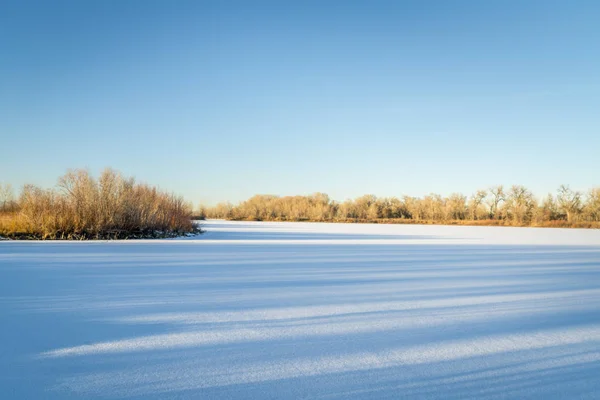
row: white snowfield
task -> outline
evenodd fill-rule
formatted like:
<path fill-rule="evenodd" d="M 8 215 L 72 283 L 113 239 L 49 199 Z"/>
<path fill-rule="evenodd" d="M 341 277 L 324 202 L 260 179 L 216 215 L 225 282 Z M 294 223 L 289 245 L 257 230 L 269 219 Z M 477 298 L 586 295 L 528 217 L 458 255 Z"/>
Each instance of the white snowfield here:
<path fill-rule="evenodd" d="M 219 399 L 373 399 L 425 398 L 453 399 L 476 398 L 600 399 L 600 230 L 400 225 L 236 222 L 205 221 L 203 235 L 186 239 L 97 242 L 0 242 L 0 399 L 126 398 Z"/>

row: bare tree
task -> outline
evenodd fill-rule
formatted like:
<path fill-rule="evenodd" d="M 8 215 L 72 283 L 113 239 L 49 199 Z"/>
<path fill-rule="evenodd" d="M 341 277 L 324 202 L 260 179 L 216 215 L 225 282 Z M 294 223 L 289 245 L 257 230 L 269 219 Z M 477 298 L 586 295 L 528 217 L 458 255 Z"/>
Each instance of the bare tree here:
<path fill-rule="evenodd" d="M 481 218 L 480 210 L 482 205 L 484 201 L 487 196 L 487 191 L 483 190 L 478 190 L 477 193 L 473 194 L 470 199 L 468 209 L 471 220 L 477 220 Z"/>
<path fill-rule="evenodd" d="M 464 195 L 457 193 L 452 193 L 446 201 L 447 217 L 452 220 L 462 220 L 466 219 L 467 213 L 467 199 Z"/>
<path fill-rule="evenodd" d="M 600 187 L 597 187 L 590 190 L 588 194 L 586 204 L 584 208 L 587 220 L 597 222 L 595 221 L 600 221 Z"/>
<path fill-rule="evenodd" d="M 0 211 L 8 211 L 12 210 L 14 203 L 14 195 L 12 187 L 10 184 L 4 184 L 0 183 Z"/>
<path fill-rule="evenodd" d="M 558 194 L 557 198 L 558 204 L 561 210 L 566 214 L 568 222 L 573 222 L 573 220 L 577 218 L 581 212 L 582 204 L 582 196 L 581 192 L 576 191 L 572 191 L 567 185 L 561 185 L 558 190 Z"/>
<path fill-rule="evenodd" d="M 513 185 L 508 193 L 507 206 L 507 211 L 514 223 L 521 225 L 531 220 L 533 210 L 535 206 L 532 194 L 523 186 L 517 185 Z"/>
<path fill-rule="evenodd" d="M 369 213 L 374 214 L 378 211 L 375 209 L 371 209 L 371 206 L 377 203 L 377 197 L 371 194 L 367 194 L 357 198 L 354 202 L 356 206 L 357 217 L 361 219 L 365 219 L 369 218 Z"/>
<path fill-rule="evenodd" d="M 488 203 L 490 211 L 490 219 L 498 219 L 499 215 L 498 216 L 499 207 L 500 203 L 506 200 L 506 196 L 502 185 L 498 185 L 490 188 L 489 191 L 491 197 Z"/>
<path fill-rule="evenodd" d="M 559 213 L 558 206 L 552 194 L 548 194 L 548 195 L 543 201 L 538 213 L 539 222 L 555 220 L 559 218 Z"/>

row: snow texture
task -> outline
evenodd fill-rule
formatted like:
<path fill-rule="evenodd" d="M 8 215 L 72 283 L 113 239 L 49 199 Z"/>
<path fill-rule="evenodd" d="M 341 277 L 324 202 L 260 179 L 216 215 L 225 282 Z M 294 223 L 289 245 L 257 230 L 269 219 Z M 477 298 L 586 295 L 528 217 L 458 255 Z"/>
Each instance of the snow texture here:
<path fill-rule="evenodd" d="M 238 222 L 208 221 L 203 224 L 206 234 L 186 239 L 97 242 L 38 242 L 4 241 L 0 243 L 0 397 L 41 399 L 84 398 L 264 399 L 281 398 L 357 399 L 404 398 L 531 398 L 550 399 L 600 398 L 600 230 L 444 226 Z"/>

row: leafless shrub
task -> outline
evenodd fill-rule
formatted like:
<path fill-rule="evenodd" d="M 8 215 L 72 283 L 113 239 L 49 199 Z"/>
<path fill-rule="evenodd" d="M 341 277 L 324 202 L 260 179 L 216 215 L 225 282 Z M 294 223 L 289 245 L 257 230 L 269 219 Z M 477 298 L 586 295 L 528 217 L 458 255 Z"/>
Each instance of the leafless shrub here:
<path fill-rule="evenodd" d="M 131 178 L 125 178 L 117 172 L 107 168 L 97 180 L 85 170 L 70 170 L 58 180 L 58 190 L 45 190 L 32 185 L 25 185 L 18 200 L 18 211 L 7 214 L 0 221 L 0 235 L 11 237 L 49 239 L 96 239 L 171 236 L 191 232 L 195 229 L 191 219 L 191 207 L 180 197 L 159 190 L 146 184 L 137 183 Z"/>

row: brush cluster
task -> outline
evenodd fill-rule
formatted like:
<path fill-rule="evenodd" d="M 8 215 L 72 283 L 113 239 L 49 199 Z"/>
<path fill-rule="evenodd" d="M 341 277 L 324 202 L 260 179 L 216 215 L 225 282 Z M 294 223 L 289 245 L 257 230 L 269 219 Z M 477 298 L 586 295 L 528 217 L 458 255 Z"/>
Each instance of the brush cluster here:
<path fill-rule="evenodd" d="M 21 239 L 119 239 L 175 236 L 196 231 L 191 218 L 191 207 L 180 197 L 159 190 L 155 187 L 145 184 L 136 183 L 133 178 L 125 178 L 118 172 L 106 169 L 97 180 L 85 170 L 72 170 L 59 179 L 57 190 L 47 190 L 28 184 L 22 189 L 19 199 L 10 202 L 10 208 L 0 216 L 0 236 Z"/>

